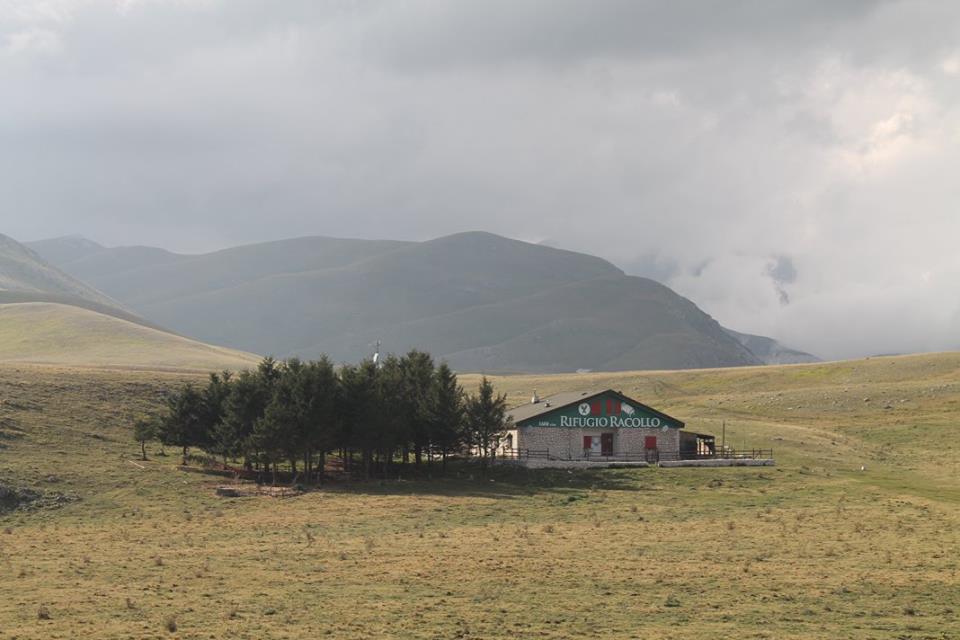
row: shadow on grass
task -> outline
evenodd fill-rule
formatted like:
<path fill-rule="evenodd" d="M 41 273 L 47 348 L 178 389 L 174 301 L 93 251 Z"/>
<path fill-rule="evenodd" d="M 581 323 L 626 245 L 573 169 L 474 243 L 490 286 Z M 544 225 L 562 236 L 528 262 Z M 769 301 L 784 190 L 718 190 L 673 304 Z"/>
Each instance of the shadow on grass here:
<path fill-rule="evenodd" d="M 449 465 L 445 471 L 437 467 L 416 467 L 412 465 L 394 465 L 388 478 L 376 477 L 368 479 L 346 473 L 329 474 L 322 484 L 312 485 L 295 481 L 288 472 L 278 474 L 276 486 L 297 486 L 309 491 L 365 495 L 429 495 L 463 497 L 511 498 L 541 493 L 600 490 L 638 490 L 651 489 L 653 482 L 644 478 L 652 472 L 646 469 L 527 469 L 522 467 L 498 466 L 482 469 L 479 464 L 457 462 Z M 222 477 L 233 477 L 230 472 L 208 467 L 178 467 L 182 471 Z M 270 484 L 270 474 L 263 473 L 260 478 L 264 484 Z"/>
<path fill-rule="evenodd" d="M 640 490 L 651 481 L 644 481 L 644 474 L 650 474 L 649 470 L 641 469 L 619 470 L 603 469 L 566 470 L 494 466 L 486 470 L 470 464 L 456 464 L 449 467 L 446 472 L 402 468 L 392 478 L 367 480 L 343 476 L 324 483 L 316 489 L 329 492 L 371 495 L 428 495 L 466 497 L 510 498 L 544 493 L 599 489 L 606 490 Z"/>

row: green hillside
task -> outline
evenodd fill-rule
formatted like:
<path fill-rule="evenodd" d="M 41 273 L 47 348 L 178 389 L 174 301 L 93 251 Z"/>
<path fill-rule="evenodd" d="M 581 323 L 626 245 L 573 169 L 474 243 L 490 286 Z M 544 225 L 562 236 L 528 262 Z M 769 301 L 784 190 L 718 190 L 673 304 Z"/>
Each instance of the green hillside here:
<path fill-rule="evenodd" d="M 198 256 L 178 256 L 140 248 L 98 250 L 63 262 L 62 267 L 100 288 L 158 324 L 198 339 L 261 353 L 310 357 L 326 352 L 336 360 L 356 360 L 369 355 L 379 339 L 387 351 L 402 352 L 414 347 L 428 350 L 462 369 L 500 371 L 555 371 L 733 366 L 762 362 L 689 301 L 653 281 L 631 277 L 601 258 L 508 239 L 487 233 L 470 232 L 417 243 L 311 238 L 259 244 Z"/>
<path fill-rule="evenodd" d="M 385 342 L 401 351 L 427 343 L 460 371 L 552 371 L 644 369 L 666 369 L 757 364 L 755 360 L 711 318 L 665 286 L 648 279 L 616 275 L 551 288 L 517 299 L 513 298 L 385 327 L 379 330 Z M 361 340 L 352 343 L 325 340 L 310 351 L 325 352 L 362 348 Z"/>
<path fill-rule="evenodd" d="M 257 357 L 229 349 L 215 347 L 80 307 L 53 303 L 29 302 L 23 303 L 0 304 L 0 361 L 84 366 L 131 367 L 157 369 L 201 369 L 208 370 L 249 368 L 256 365 Z"/>
<path fill-rule="evenodd" d="M 487 476 L 464 466 L 368 482 L 335 477 L 320 489 L 293 498 L 217 497 L 216 487 L 232 479 L 179 470 L 179 456 L 150 442 L 144 462 L 129 429 L 134 417 L 153 410 L 173 386 L 202 376 L 143 371 L 83 370 L 0 364 L 0 485 L 8 491 L 0 503 L 0 630 L 5 637 L 28 639 L 81 637 L 331 638 L 666 638 L 670 639 L 763 638 L 886 640 L 960 637 L 957 549 L 960 545 L 960 444 L 955 423 L 960 400 L 960 354 L 932 354 L 834 363 L 695 371 L 497 377 L 494 383 L 518 404 L 531 394 L 600 386 L 616 388 L 683 420 L 695 431 L 720 435 L 724 421 L 728 445 L 773 448 L 777 467 L 520 472 L 496 468 Z M 462 379 L 469 390 L 478 380 Z"/>

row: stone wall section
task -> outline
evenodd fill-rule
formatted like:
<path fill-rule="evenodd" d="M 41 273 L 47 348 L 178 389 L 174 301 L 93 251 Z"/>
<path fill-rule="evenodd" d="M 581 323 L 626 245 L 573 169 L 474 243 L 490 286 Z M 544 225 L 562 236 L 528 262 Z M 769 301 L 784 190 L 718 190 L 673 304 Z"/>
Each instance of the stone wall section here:
<path fill-rule="evenodd" d="M 680 429 L 624 428 L 570 428 L 525 426 L 516 428 L 516 448 L 534 451 L 548 451 L 551 457 L 568 460 L 584 460 L 583 440 L 584 436 L 600 436 L 605 433 L 613 433 L 613 455 L 644 455 L 646 436 L 655 436 L 657 440 L 657 448 L 661 455 L 675 456 L 679 453 Z M 595 459 L 601 456 L 593 455 L 589 459 Z"/>

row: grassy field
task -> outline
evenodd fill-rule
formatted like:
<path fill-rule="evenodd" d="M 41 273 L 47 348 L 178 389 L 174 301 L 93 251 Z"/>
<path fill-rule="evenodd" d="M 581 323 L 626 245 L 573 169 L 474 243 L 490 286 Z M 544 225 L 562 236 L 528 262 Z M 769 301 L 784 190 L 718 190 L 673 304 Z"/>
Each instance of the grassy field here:
<path fill-rule="evenodd" d="M 150 369 L 239 369 L 254 366 L 259 358 L 251 354 L 206 344 L 75 306 L 39 302 L 35 303 L 0 304 L 0 362 L 54 363 L 59 365 L 114 366 L 136 367 Z"/>
<path fill-rule="evenodd" d="M 595 472 L 529 472 L 498 470 L 486 478 L 464 469 L 445 479 L 336 484 L 296 498 L 217 498 L 214 477 L 176 470 L 176 455 L 138 462 L 138 446 L 129 439 L 129 421 L 185 374 L 0 365 L 0 484 L 34 489 L 45 506 L 0 514 L 0 638 L 300 638 L 304 637 L 489 638 L 960 638 L 960 480 L 956 423 L 960 399 L 960 353 L 787 367 L 662 373 L 495 378 L 516 402 L 563 389 L 613 387 L 687 421 L 689 428 L 718 434 L 725 419 L 728 443 L 775 449 L 776 468 L 606 470 Z"/>

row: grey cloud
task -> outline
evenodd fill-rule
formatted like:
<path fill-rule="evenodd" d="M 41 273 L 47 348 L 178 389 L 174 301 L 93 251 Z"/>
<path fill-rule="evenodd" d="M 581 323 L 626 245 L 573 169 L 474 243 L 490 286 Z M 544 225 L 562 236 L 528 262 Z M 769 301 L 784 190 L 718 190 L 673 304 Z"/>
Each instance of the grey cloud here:
<path fill-rule="evenodd" d="M 390 62 L 415 67 L 446 67 L 467 64 L 497 64 L 527 62 L 550 65 L 576 63 L 596 57 L 686 57 L 722 47 L 736 49 L 768 47 L 785 50 L 804 42 L 821 42 L 845 23 L 861 19 L 884 3 L 873 1 L 841 2 L 757 2 L 749 0 L 660 2 L 652 0 L 602 0 L 593 3 L 576 0 L 536 0 L 525 2 L 494 0 L 478 3 L 419 2 L 395 6 L 371 19 L 369 50 Z"/>
<path fill-rule="evenodd" d="M 602 255 L 630 272 L 663 280 L 733 329 L 772 335 L 827 357 L 960 344 L 952 275 L 960 270 L 950 238 L 958 236 L 952 169 L 960 158 L 951 137 L 960 129 L 960 9 L 942 2 L 682 2 L 538 0 L 469 3 L 215 0 L 194 3 L 139 0 L 124 5 L 84 0 L 57 0 L 55 17 L 40 15 L 24 0 L 25 11 L 0 12 L 0 231 L 24 240 L 76 232 L 108 244 L 153 244 L 187 252 L 303 234 L 423 239 L 466 229 L 482 229 Z M 909 321 L 930 340 L 905 339 L 901 305 L 925 308 L 924 317 Z M 856 341 L 837 337 L 854 311 L 864 317 Z"/>
<path fill-rule="evenodd" d="M 793 263 L 792 259 L 788 256 L 781 255 L 774 258 L 772 262 L 768 265 L 766 272 L 772 281 L 781 304 L 786 305 L 790 303 L 790 297 L 786 286 L 793 283 L 797 280 L 797 270 Z"/>

